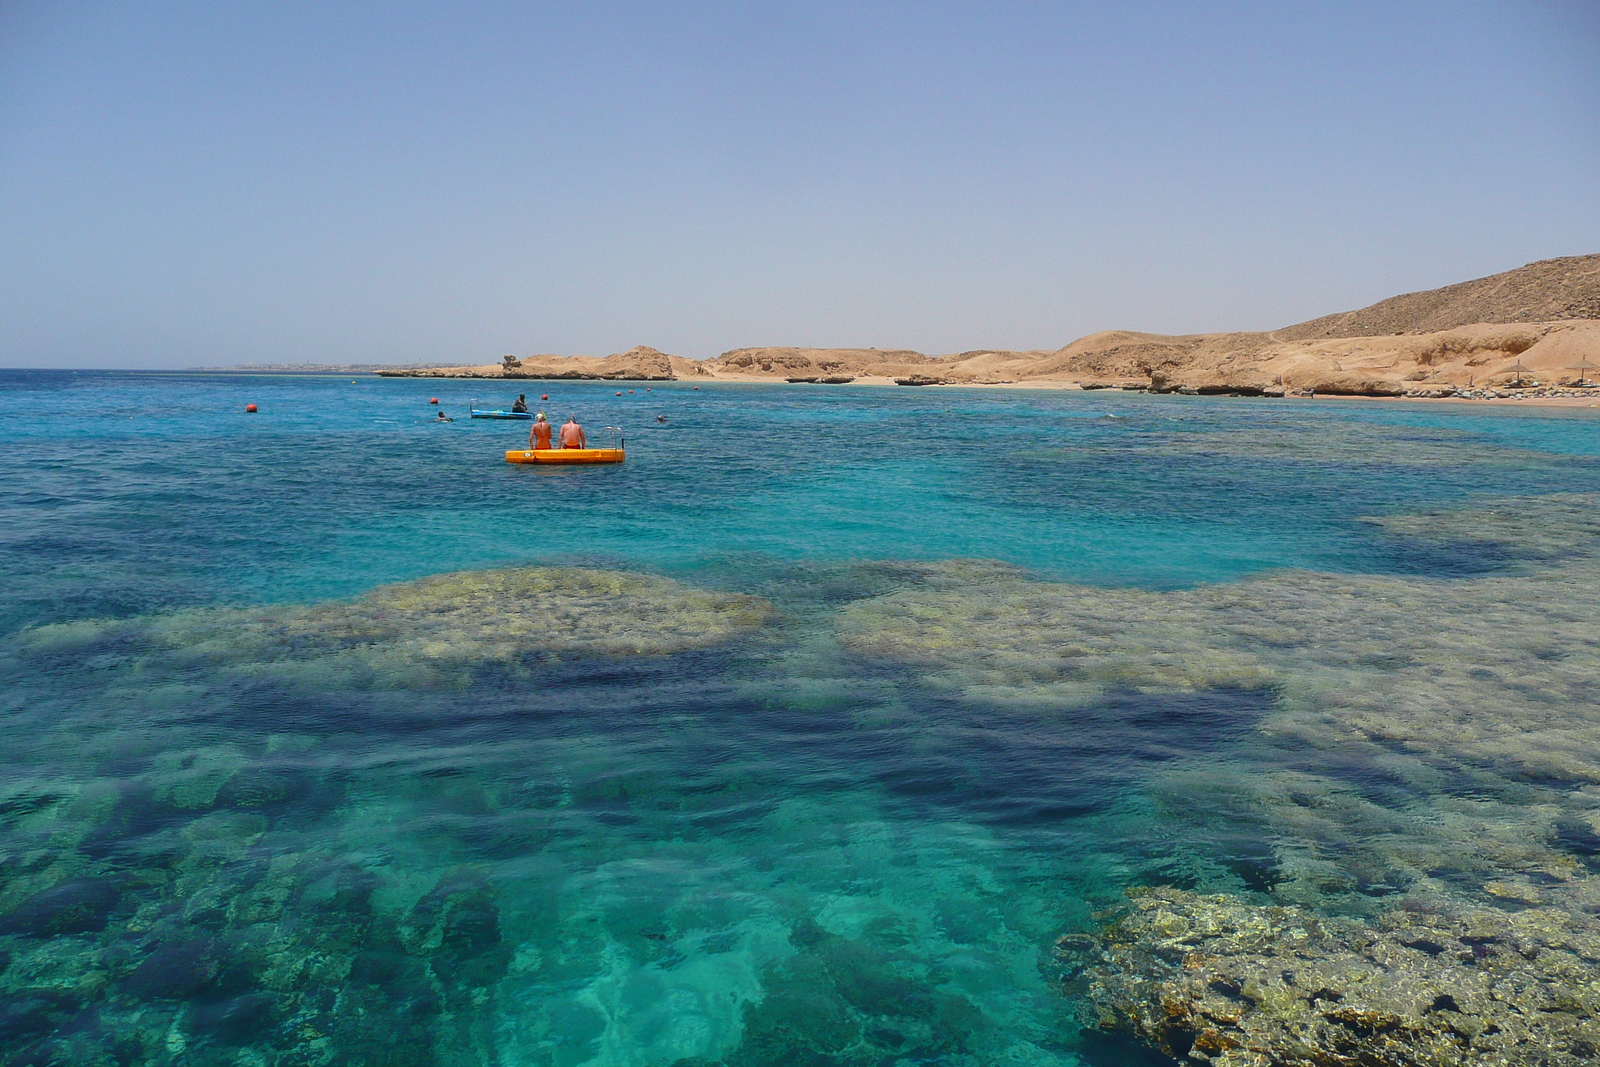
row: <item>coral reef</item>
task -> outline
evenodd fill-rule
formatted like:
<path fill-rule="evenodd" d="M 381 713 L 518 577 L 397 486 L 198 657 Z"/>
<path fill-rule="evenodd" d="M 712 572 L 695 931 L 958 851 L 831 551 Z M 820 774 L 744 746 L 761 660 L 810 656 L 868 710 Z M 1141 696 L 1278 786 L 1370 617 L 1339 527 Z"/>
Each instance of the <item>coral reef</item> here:
<path fill-rule="evenodd" d="M 639 574 L 575 568 L 523 567 L 439 575 L 380 588 L 356 599 L 307 606 L 279 605 L 239 609 L 203 609 L 121 620 L 66 623 L 33 628 L 17 638 L 21 653 L 38 657 L 118 657 L 132 650 L 158 653 L 168 659 L 264 674 L 286 671 L 301 679 L 320 671 L 328 682 L 397 688 L 465 684 L 477 668 L 489 663 L 513 668 L 527 658 L 545 659 L 578 653 L 619 656 L 662 655 L 710 647 L 764 623 L 770 606 L 754 597 L 695 589 L 665 578 Z"/>
<path fill-rule="evenodd" d="M 1169 1055 L 1219 1067 L 1302 1065 L 1306 1067 L 1456 1067 L 1467 1064 L 1538 1064 L 1555 1067 L 1593 1063 L 1600 1054 L 1600 922 L 1593 913 L 1600 899 L 1600 880 L 1591 879 L 1561 908 L 1535 908 L 1513 912 L 1482 908 L 1394 909 L 1375 924 L 1319 916 L 1300 908 L 1252 905 L 1226 896 L 1200 896 L 1169 888 L 1133 892 L 1131 907 L 1098 938 L 1065 937 L 1056 948 L 1073 984 L 1086 990 L 1105 1029 L 1129 1029 Z"/>
<path fill-rule="evenodd" d="M 320 1065 L 334 1063 L 670 1064 L 1074 1062 L 1074 1004 L 1094 1006 L 1089 1020 L 1191 1061 L 1243 1065 L 1572 1064 L 1595 1059 L 1600 927 L 1600 529 L 1593 496 L 1554 495 L 1365 520 L 1371 536 L 1489 562 L 1464 579 L 1292 572 L 1165 592 L 1060 584 L 987 560 L 731 567 L 718 579 L 764 596 L 702 590 L 649 575 L 547 567 L 442 575 L 327 604 L 200 610 L 26 629 L 0 648 L 13 723 L 0 815 L 0 1053 L 21 1062 Z M 989 833 L 980 812 L 949 797 L 982 786 L 1039 804 L 1013 836 Z M 1002 733 L 1067 775 L 1106 775 L 1078 793 L 1007 755 L 972 755 Z M 1157 851 L 1170 885 L 1137 894 L 1097 937 L 1089 906 L 1150 877 Z M 1066 930 L 1057 950 L 1073 997 L 1052 999 L 1037 953 Z M 1450 443 L 1419 433 L 1401 445 L 1421 468 Z M 1171 449 L 1226 447 L 1197 437 Z"/>
<path fill-rule="evenodd" d="M 968 825 L 886 819 L 878 792 L 832 770 L 791 777 L 796 734 L 785 724 L 764 748 L 736 742 L 761 705 L 739 686 L 708 684 L 696 669 L 751 648 L 692 655 L 766 620 L 769 602 L 625 573 L 527 569 L 425 579 L 338 603 L 201 612 L 37 629 L 19 635 L 0 664 L 31 685 L 17 718 L 0 809 L 0 1062 L 305 1067 L 328 1064 L 769 1064 L 801 1060 L 873 1065 L 897 1057 L 972 1066 L 1001 1060 L 1070 1067 L 1056 1049 L 1066 1011 L 1036 966 L 1075 894 L 1061 879 L 1035 877 L 1019 892 L 995 877 L 1010 861 L 1002 845 Z M 882 592 L 916 576 L 916 566 L 824 567 L 808 595 Z M 400 683 L 418 669 L 393 663 L 407 655 L 435 672 L 474 672 L 470 692 Z M 828 723 L 838 699 L 797 715 Z M 782 703 L 784 685 L 769 685 L 762 702 Z M 555 663 L 541 639 L 557 624 Z"/>
<path fill-rule="evenodd" d="M 248 759 L 237 749 L 185 753 L 110 791 L 56 783 L 56 798 L 18 816 L 16 792 L 4 804 L 7 897 L 0 901 L 0 1059 L 22 1063 L 223 1065 L 700 1063 L 773 1064 L 798 1056 L 866 1067 L 900 1055 L 974 1067 L 1001 1059 L 1067 1066 L 1018 1035 L 1019 1029 L 1047 1047 L 1064 1014 L 1036 972 L 1036 951 L 1060 925 L 1058 891 L 1045 881 L 1021 897 L 991 881 L 998 846 L 960 827 L 930 825 L 913 834 L 870 817 L 861 795 L 791 798 L 730 835 L 683 835 L 697 816 L 726 822 L 723 805 L 750 806 L 767 792 L 759 782 L 621 775 L 603 760 L 530 766 L 522 753 L 503 770 L 410 779 L 369 772 L 340 790 L 301 770 L 289 745 Z M 224 781 L 207 796 L 157 794 L 173 761 Z M 1038 986 L 1037 1003 L 1015 1004 L 1014 990 Z M 473 848 L 495 826 L 496 845 Z"/>
<path fill-rule="evenodd" d="M 1337 1021 L 1360 996 L 1313 1006 L 1307 998 L 1229 1044 L 1197 1048 L 1236 1063 L 1578 1062 L 1593 1052 L 1592 1008 L 1600 854 L 1600 526 L 1593 496 L 1557 495 L 1368 520 L 1395 538 L 1477 553 L 1492 548 L 1501 565 L 1493 574 L 1451 579 L 1288 572 L 1226 585 L 1158 592 L 1048 584 L 996 565 L 935 565 L 918 585 L 851 604 L 841 613 L 840 642 L 859 655 L 920 670 L 926 683 L 972 699 L 1058 708 L 1065 721 L 1118 689 L 1158 694 L 1226 687 L 1265 689 L 1271 708 L 1225 759 L 1176 761 L 1144 783 L 1179 845 L 1204 851 L 1220 826 L 1270 842 L 1271 857 L 1250 876 L 1257 898 L 1149 895 L 1111 935 L 1111 955 L 1096 973 L 1109 1016 L 1175 1051 L 1178 1032 L 1202 1033 L 1198 1015 L 1231 1002 L 1254 967 L 1266 975 L 1286 946 L 1251 957 L 1221 934 L 1185 955 L 1163 948 L 1179 928 L 1263 929 L 1282 942 L 1312 914 L 1350 916 L 1352 924 L 1295 946 L 1298 973 L 1320 975 L 1329 967 L 1406 998 L 1386 952 L 1405 939 L 1459 947 L 1465 930 L 1491 929 L 1510 946 L 1488 964 L 1409 950 L 1413 979 L 1464 1006 L 1494 1000 L 1521 1020 L 1503 1021 L 1483 1060 L 1461 1035 L 1473 1025 L 1418 1005 L 1359 1008 L 1378 1020 L 1363 1037 Z M 1228 957 L 1213 978 L 1160 970 L 1166 960 Z M 1183 919 L 1163 933 L 1162 907 Z M 1448 968 L 1475 967 L 1468 983 Z M 1311 910 L 1270 910 L 1264 900 Z"/>

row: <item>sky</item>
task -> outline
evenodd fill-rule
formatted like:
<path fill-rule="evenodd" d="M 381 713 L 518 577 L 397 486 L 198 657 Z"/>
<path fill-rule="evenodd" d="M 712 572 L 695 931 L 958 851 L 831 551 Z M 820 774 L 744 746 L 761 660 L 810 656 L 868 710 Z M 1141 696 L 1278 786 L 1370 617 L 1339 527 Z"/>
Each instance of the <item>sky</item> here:
<path fill-rule="evenodd" d="M 187 2 L 0 0 L 0 366 L 167 368 L 273 362 L 497 362 L 502 354 L 611 354 L 640 343 L 694 358 L 752 345 L 907 347 L 937 354 L 980 348 L 1051 349 L 1109 327 L 1174 333 L 1270 328 L 1558 256 L 1600 252 L 1600 3 L 1590 0 L 1321 2 L 631 3 Z"/>

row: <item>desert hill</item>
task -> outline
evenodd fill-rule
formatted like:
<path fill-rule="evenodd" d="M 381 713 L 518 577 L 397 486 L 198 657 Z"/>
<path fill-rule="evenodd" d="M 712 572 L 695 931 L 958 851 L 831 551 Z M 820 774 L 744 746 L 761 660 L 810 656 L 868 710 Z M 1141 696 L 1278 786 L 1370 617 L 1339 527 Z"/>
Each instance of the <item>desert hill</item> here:
<path fill-rule="evenodd" d="M 1278 394 L 1308 392 L 1354 395 L 1458 395 L 1464 390 L 1532 380 L 1545 384 L 1569 384 L 1600 371 L 1600 254 L 1540 261 L 1493 276 L 1384 300 L 1367 308 L 1331 315 L 1270 332 L 1165 335 L 1116 330 L 1091 334 L 1053 351 L 978 350 L 937 357 L 902 349 L 767 347 L 737 348 L 709 361 L 687 360 L 644 346 L 606 357 L 534 356 L 483 367 L 379 372 L 399 376 L 771 381 L 831 383 L 970 384 L 1052 384 L 1208 393 Z M 1585 360 L 1596 366 L 1579 372 Z"/>
<path fill-rule="evenodd" d="M 1277 340 L 1337 338 L 1435 332 L 1481 323 L 1550 322 L 1577 319 L 1600 319 L 1600 254 L 1543 260 L 1510 271 L 1433 290 L 1392 297 L 1363 309 L 1326 316 L 1272 333 Z"/>

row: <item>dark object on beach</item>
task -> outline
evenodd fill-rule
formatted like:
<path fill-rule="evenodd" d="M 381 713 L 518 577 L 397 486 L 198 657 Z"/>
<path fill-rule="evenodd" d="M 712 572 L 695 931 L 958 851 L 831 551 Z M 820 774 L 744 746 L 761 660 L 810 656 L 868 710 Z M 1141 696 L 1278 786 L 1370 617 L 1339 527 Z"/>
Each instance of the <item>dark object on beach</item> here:
<path fill-rule="evenodd" d="M 893 379 L 897 385 L 908 386 L 921 386 L 947 384 L 945 379 L 918 375 L 913 375 L 909 377 Z"/>

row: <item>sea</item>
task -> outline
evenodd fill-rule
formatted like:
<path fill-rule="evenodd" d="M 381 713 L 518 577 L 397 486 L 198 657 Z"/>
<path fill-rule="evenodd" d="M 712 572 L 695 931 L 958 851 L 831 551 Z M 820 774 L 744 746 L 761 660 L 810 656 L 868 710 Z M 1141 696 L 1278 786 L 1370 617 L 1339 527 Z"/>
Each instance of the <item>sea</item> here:
<path fill-rule="evenodd" d="M 1076 391 L 662 382 L 512 382 L 282 375 L 0 371 L 0 1061 L 11 1064 L 658 1066 L 1147 1065 L 1173 1062 L 1099 1022 L 1092 991 L 1063 972 L 1054 943 L 1101 930 L 1135 887 L 1156 885 L 1369 918 L 1420 891 L 1469 898 L 1529 865 L 1482 843 L 1511 838 L 1580 870 L 1600 843 L 1599 410 Z M 552 418 L 626 441 L 625 464 L 559 467 L 506 464 L 529 424 L 468 418 L 469 407 L 509 408 L 519 390 Z"/>

